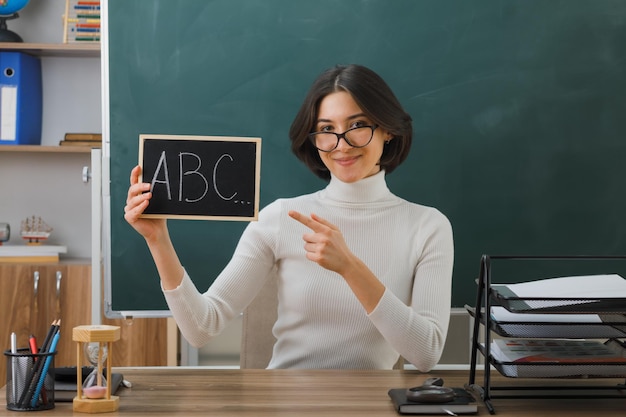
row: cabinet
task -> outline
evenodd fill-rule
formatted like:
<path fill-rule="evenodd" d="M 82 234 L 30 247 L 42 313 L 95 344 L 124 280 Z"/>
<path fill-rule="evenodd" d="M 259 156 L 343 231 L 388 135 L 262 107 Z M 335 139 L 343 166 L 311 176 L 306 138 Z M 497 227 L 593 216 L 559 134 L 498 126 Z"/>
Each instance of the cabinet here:
<path fill-rule="evenodd" d="M 75 364 L 75 349 L 72 345 L 70 328 L 82 324 L 91 317 L 89 293 L 90 265 L 85 262 L 65 262 L 45 264 L 0 264 L 0 316 L 4 318 L 0 323 L 0 340 L 8 341 L 11 332 L 16 332 L 19 347 L 28 347 L 28 339 L 31 334 L 38 337 L 38 343 L 42 342 L 53 320 L 61 318 L 62 330 L 55 362 L 55 366 L 67 366 Z M 3 362 L 0 368 L 0 377 L 4 378 L 7 364 Z"/>
<path fill-rule="evenodd" d="M 41 57 L 44 94 L 44 109 L 42 139 L 42 146 L 0 145 L 0 192 L 5 198 L 0 209 L 0 221 L 10 223 L 12 230 L 12 242 L 19 242 L 18 232 L 20 223 L 27 215 L 42 216 L 55 230 L 54 237 L 59 243 L 68 247 L 68 256 L 74 258 L 87 258 L 91 256 L 90 249 L 91 235 L 79 231 L 90 230 L 91 218 L 91 198 L 89 189 L 81 180 L 82 167 L 90 165 L 90 148 L 59 146 L 59 142 L 67 132 L 99 132 L 102 128 L 100 81 L 100 44 L 0 43 L 0 51 L 18 51 Z M 44 2 L 36 6 L 42 8 L 57 2 Z M 29 33 L 28 29 L 23 29 L 22 33 Z"/>
<path fill-rule="evenodd" d="M 483 255 L 481 260 L 476 303 L 475 307 L 465 306 L 474 319 L 469 382 L 467 386 L 480 395 L 491 414 L 495 414 L 492 398 L 626 398 L 626 380 L 626 346 L 623 341 L 626 336 L 626 298 L 612 297 L 605 298 L 578 296 L 574 298 L 541 295 L 530 297 L 520 297 L 509 291 L 507 285 L 497 285 L 492 282 L 491 260 L 527 260 L 550 259 L 558 261 L 574 260 L 579 261 L 626 260 L 625 256 L 606 256 L 602 257 L 586 256 L 559 257 L 493 256 Z M 493 353 L 492 337 L 520 339 L 574 339 L 579 340 L 598 339 L 623 357 L 619 361 L 595 359 L 581 359 L 559 362 L 544 359 L 522 362 L 498 359 Z M 562 383 L 545 383 L 537 382 L 527 385 L 493 386 L 490 377 L 493 367 L 504 376 L 512 378 L 530 378 L 559 379 Z M 475 380 L 479 354 L 486 360 L 482 386 Z M 503 308 L 510 313 L 505 321 L 498 319 L 492 308 Z M 543 314 L 539 320 L 515 319 L 529 314 Z M 575 315 L 587 317 L 595 314 L 602 320 L 574 319 Z M 614 386 L 602 381 L 610 378 L 616 379 Z M 484 336 L 481 344 L 479 334 L 482 329 Z M 560 319 L 552 319 L 557 313 Z"/>
<path fill-rule="evenodd" d="M 61 16 L 65 10 L 63 1 L 33 0 L 18 19 L 11 21 L 11 27 L 25 39 L 24 43 L 0 43 L 0 51 L 19 51 L 42 58 L 44 114 L 42 138 L 42 146 L 0 146 L 0 191 L 6 196 L 0 208 L 0 221 L 10 223 L 14 237 L 24 215 L 39 214 L 55 228 L 55 234 L 68 249 L 68 256 L 75 258 L 86 258 L 90 256 L 91 233 L 75 232 L 90 230 L 91 218 L 90 191 L 80 180 L 81 168 L 89 162 L 90 148 L 57 146 L 66 132 L 98 132 L 102 129 L 100 82 L 100 43 L 61 44 L 49 41 L 62 42 Z M 52 321 L 61 317 L 61 338 L 55 366 L 75 365 L 76 348 L 71 340 L 71 328 L 75 325 L 89 323 L 91 316 L 91 260 L 83 259 L 78 261 L 62 261 L 57 264 L 0 264 L 0 340 L 7 349 L 11 331 L 17 332 L 19 345 L 24 347 L 30 332 L 43 339 Z M 121 326 L 122 339 L 115 344 L 112 366 L 158 366 L 167 364 L 166 347 L 167 319 L 154 319 L 113 320 L 103 318 L 101 323 Z M 0 382 L 5 380 L 6 364 L 4 358 L 0 363 Z M 57 297 L 57 271 L 62 276 Z M 37 291 L 34 286 L 35 275 L 39 277 Z M 33 214 L 29 210 L 41 210 Z"/>
<path fill-rule="evenodd" d="M 1 219 L 12 226 L 13 236 L 19 235 L 19 226 L 26 210 L 35 210 L 54 226 L 55 233 L 68 248 L 71 256 L 90 256 L 90 234 L 76 233 L 75 230 L 89 230 L 91 206 L 88 189 L 80 180 L 80 169 L 89 159 L 90 148 L 84 147 L 1 145 L 0 189 L 5 197 L 0 213 Z M 54 361 L 57 366 L 75 365 L 75 351 L 71 339 L 71 328 L 76 325 L 88 323 L 91 317 L 90 276 L 90 260 L 84 259 L 79 261 L 66 261 L 55 264 L 0 264 L 0 339 L 6 345 L 13 330 L 17 333 L 19 346 L 27 346 L 28 336 L 32 333 L 43 341 L 51 322 L 58 317 L 63 321 L 58 353 Z M 44 136 L 50 137 L 49 143 L 59 144 L 58 132 L 77 127 L 69 122 L 73 119 L 85 119 L 84 114 L 74 111 L 74 106 L 68 105 L 73 99 L 66 94 L 56 94 L 58 86 L 67 86 L 67 78 L 73 75 L 68 73 L 58 81 L 45 72 L 62 73 L 59 63 L 63 60 L 80 65 L 84 62 L 83 58 L 98 60 L 100 53 L 100 44 L 71 45 L 40 43 L 0 43 L 0 51 L 18 51 L 44 58 L 50 66 L 42 64 L 44 83 Z M 90 95 L 91 111 L 99 119 L 99 96 Z M 58 118 L 54 110 L 45 106 L 51 103 L 52 107 L 67 108 L 69 113 L 63 118 Z M 4 381 L 6 362 L 0 363 L 0 380 Z M 99 72 L 89 78 L 98 80 Z M 45 96 L 56 100 L 47 103 Z M 98 92 L 99 84 L 93 88 Z"/>
<path fill-rule="evenodd" d="M 55 361 L 55 366 L 76 366 L 76 346 L 72 339 L 72 328 L 79 325 L 89 324 L 91 320 L 91 268 L 88 259 L 55 263 L 36 264 L 18 263 L 0 263 L 0 338 L 7 347 L 11 332 L 16 332 L 18 341 L 18 347 L 28 347 L 28 339 L 31 334 L 35 335 L 40 345 L 52 322 L 57 319 L 61 319 L 61 336 Z M 103 319 L 103 324 L 117 325 L 121 327 L 121 340 L 116 342 L 114 354 L 111 362 L 113 366 L 158 366 L 167 364 L 167 351 L 166 342 L 167 326 L 166 319 L 135 319 L 131 322 L 119 319 Z M 6 361 L 0 362 L 0 381 L 6 381 Z"/>

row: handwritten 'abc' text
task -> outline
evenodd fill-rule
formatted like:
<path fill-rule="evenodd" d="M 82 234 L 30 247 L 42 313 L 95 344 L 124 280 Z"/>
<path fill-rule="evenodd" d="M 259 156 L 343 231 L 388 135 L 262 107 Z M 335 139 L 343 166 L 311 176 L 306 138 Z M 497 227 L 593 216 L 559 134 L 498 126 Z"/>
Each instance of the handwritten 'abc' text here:
<path fill-rule="evenodd" d="M 209 181 L 206 177 L 200 170 L 202 166 L 202 160 L 198 155 L 190 152 L 180 152 L 178 156 L 179 168 L 178 201 L 182 202 L 193 203 L 200 201 L 205 197 L 209 190 Z M 169 170 L 166 157 L 166 152 L 162 151 L 159 159 L 158 164 L 151 182 L 151 186 L 150 191 L 154 190 L 155 184 L 159 183 L 166 185 L 167 196 L 168 200 L 172 200 L 172 196 Z M 217 195 L 222 199 L 226 201 L 232 200 L 237 194 L 236 192 L 229 196 L 222 195 L 218 186 L 218 172 L 222 163 L 234 162 L 233 156 L 226 154 L 222 154 L 218 159 L 213 168 L 211 183 Z M 198 176 L 204 184 L 204 189 L 200 196 L 195 198 L 184 197 L 183 186 L 185 176 Z M 192 169 L 183 170 L 183 157 L 190 157 L 197 162 Z M 158 179 L 162 170 L 164 179 Z"/>

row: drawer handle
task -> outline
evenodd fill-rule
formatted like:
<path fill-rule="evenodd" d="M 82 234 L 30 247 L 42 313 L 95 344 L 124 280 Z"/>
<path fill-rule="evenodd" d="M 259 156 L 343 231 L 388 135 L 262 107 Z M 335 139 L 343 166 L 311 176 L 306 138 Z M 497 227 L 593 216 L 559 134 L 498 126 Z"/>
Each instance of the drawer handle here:
<path fill-rule="evenodd" d="M 61 285 L 62 275 L 61 271 L 57 271 L 56 274 L 56 309 L 57 317 L 60 317 L 61 309 Z"/>
<path fill-rule="evenodd" d="M 38 271 L 34 271 L 33 273 L 34 285 L 34 296 L 36 300 L 38 293 L 39 276 L 39 272 Z"/>
<path fill-rule="evenodd" d="M 40 275 L 38 270 L 33 272 L 33 276 L 34 284 L 33 282 L 34 290 L 34 310 L 37 315 L 38 311 L 38 288 Z"/>

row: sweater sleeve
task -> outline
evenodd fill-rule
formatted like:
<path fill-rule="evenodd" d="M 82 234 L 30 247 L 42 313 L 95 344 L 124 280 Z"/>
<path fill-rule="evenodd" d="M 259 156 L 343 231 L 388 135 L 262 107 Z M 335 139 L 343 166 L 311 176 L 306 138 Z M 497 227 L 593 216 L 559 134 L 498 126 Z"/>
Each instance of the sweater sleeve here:
<path fill-rule="evenodd" d="M 202 347 L 213 337 L 219 334 L 256 296 L 271 274 L 274 265 L 273 238 L 272 228 L 276 222 L 270 219 L 275 211 L 271 204 L 259 213 L 259 220 L 248 225 L 241 238 L 230 261 L 204 294 L 200 293 L 185 269 L 182 282 L 177 288 L 163 291 L 167 304 L 185 339 L 194 347 Z"/>
<path fill-rule="evenodd" d="M 369 315 L 371 321 L 395 350 L 420 371 L 426 372 L 436 365 L 441 356 L 445 342 L 450 318 L 452 274 L 454 254 L 452 228 L 447 218 L 437 210 L 432 211 L 437 214 L 426 224 L 420 240 L 422 248 L 415 272 L 410 306 L 408 306 L 387 288 L 378 305 Z"/>

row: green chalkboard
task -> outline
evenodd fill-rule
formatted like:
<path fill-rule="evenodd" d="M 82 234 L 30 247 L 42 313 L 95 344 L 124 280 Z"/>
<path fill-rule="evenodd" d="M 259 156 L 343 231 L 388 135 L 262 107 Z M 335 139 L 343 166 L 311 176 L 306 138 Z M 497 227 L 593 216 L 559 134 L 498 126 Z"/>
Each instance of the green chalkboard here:
<path fill-rule="evenodd" d="M 454 230 L 456 251 L 453 284 L 453 306 L 473 304 L 481 254 L 622 254 L 626 253 L 626 3 L 622 0 L 302 0 L 144 0 L 140 1 L 108 0 L 108 13 L 108 124 L 110 132 L 110 223 L 105 229 L 109 239 L 106 277 L 109 290 L 106 309 L 113 313 L 167 312 L 157 275 L 144 242 L 122 219 L 130 170 L 137 162 L 139 134 L 163 134 L 262 137 L 260 207 L 278 198 L 311 192 L 324 186 L 289 152 L 288 128 L 311 82 L 323 69 L 338 63 L 358 63 L 371 67 L 387 80 L 414 119 L 414 145 L 407 161 L 387 179 L 393 192 L 409 200 L 438 208 L 450 218 Z M 183 262 L 199 288 L 205 289 L 229 260 L 245 222 L 170 221 L 172 236 Z"/>

